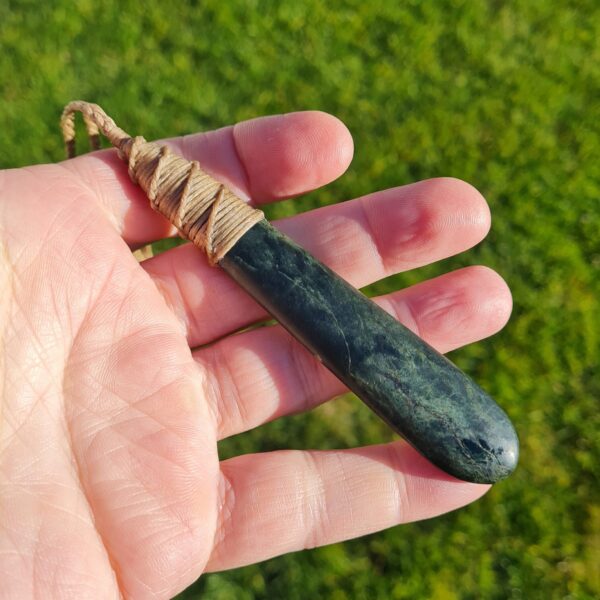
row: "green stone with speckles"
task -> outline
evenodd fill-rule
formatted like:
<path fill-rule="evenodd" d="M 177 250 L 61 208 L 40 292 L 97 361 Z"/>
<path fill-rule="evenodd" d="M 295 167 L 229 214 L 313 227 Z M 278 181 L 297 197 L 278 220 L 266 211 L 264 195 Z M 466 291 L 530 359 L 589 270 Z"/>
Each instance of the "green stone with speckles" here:
<path fill-rule="evenodd" d="M 519 443 L 514 428 L 504 411 L 475 383 L 452 363 L 370 300 L 265 221 L 261 221 L 247 232 L 219 263 L 223 268 L 296 338 L 392 428 L 439 468 L 460 479 L 473 482 L 492 483 L 509 476 L 517 464 Z"/>

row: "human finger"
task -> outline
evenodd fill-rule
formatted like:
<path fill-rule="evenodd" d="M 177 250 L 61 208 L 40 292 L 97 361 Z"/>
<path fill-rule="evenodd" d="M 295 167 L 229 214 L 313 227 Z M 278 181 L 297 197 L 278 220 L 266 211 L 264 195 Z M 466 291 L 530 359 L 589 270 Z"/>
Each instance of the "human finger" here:
<path fill-rule="evenodd" d="M 459 481 L 439 470 L 403 441 L 388 444 L 348 450 L 326 451 L 280 451 L 239 456 L 221 463 L 220 514 L 215 544 L 207 566 L 207 571 L 217 571 L 242 566 L 293 551 L 320 546 L 360 536 L 399 524 L 433 517 L 456 509 L 477 499 L 488 490 L 490 486 Z"/>
<path fill-rule="evenodd" d="M 281 416 L 308 410 L 348 390 L 339 380 L 280 326 L 260 328 L 225 338 L 214 344 L 194 351 L 194 357 L 208 375 L 219 428 L 218 435 L 222 438 L 248 430 Z M 501 329 L 508 319 L 512 305 L 510 291 L 500 276 L 489 268 L 477 266 L 455 271 L 394 293 L 375 299 L 377 303 L 442 353 L 489 336 Z"/>
<path fill-rule="evenodd" d="M 261 204 L 300 194 L 326 184 L 338 177 L 346 170 L 352 158 L 353 146 L 351 135 L 343 123 L 334 116 L 318 111 L 306 111 L 253 119 L 214 131 L 195 134 L 169 139 L 163 142 L 190 160 L 197 160 L 207 172 L 228 186 L 241 197 L 257 204 Z M 90 153 L 61 163 L 62 167 L 83 185 L 92 198 L 100 204 L 128 244 L 135 247 L 172 235 L 174 231 L 166 219 L 151 208 L 143 191 L 128 178 L 127 169 L 113 150 Z"/>
<path fill-rule="evenodd" d="M 374 193 L 358 199 L 318 209 L 277 222 L 276 226 L 356 287 L 362 287 L 386 276 L 439 260 L 467 249 L 480 241 L 489 231 L 490 219 L 487 203 L 478 191 L 467 183 L 451 178 L 439 178 Z M 189 344 L 193 347 L 212 341 L 266 317 L 265 311 L 219 268 L 210 267 L 200 252 L 190 244 L 170 250 L 142 263 L 173 310 L 185 326 Z"/>

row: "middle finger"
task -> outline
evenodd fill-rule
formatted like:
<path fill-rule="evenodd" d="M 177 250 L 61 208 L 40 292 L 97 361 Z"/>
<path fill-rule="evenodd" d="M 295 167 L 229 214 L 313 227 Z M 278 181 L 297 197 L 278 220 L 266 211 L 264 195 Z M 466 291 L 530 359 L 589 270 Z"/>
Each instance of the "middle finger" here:
<path fill-rule="evenodd" d="M 280 326 L 259 328 L 228 337 L 214 344 L 194 351 L 194 358 L 206 374 L 217 419 L 219 439 L 248 430 L 285 415 L 306 411 L 348 390 L 342 382 Z M 510 291 L 502 278 L 489 268 L 474 266 L 455 271 L 379 298 L 373 298 L 377 303 L 439 351 L 446 352 L 487 337 L 497 332 L 507 321 L 512 305 Z"/>

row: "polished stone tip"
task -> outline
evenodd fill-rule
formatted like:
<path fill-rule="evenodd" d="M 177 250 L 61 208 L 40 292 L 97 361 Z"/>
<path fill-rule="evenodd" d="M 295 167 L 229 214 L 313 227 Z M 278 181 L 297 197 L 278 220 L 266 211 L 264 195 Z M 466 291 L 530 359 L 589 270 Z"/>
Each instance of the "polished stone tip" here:
<path fill-rule="evenodd" d="M 370 300 L 267 223 L 262 220 L 246 233 L 219 264 L 293 335 L 393 429 L 435 465 L 456 478 L 475 483 L 494 483 L 508 476 L 516 467 L 519 451 L 517 435 L 507 415 L 486 392 L 451 362 Z"/>
<path fill-rule="evenodd" d="M 383 418 L 420 451 L 437 466 L 449 474 L 461 480 L 474 483 L 493 484 L 506 478 L 515 470 L 519 457 L 519 442 L 517 434 L 507 414 L 490 396 L 465 374 L 461 373 L 460 384 L 446 395 L 432 394 L 428 401 L 419 402 L 419 410 L 413 410 L 414 419 L 398 418 L 397 414 L 385 414 Z M 457 367 L 446 366 L 446 379 Z"/>
<path fill-rule="evenodd" d="M 519 441 L 516 433 L 511 424 L 507 421 L 503 437 L 494 440 L 479 438 L 475 440 L 471 439 L 462 440 L 463 447 L 467 449 L 468 455 L 463 462 L 455 461 L 451 464 L 444 465 L 445 470 L 452 475 L 462 480 L 474 483 L 493 484 L 506 478 L 516 469 L 519 457 Z"/>

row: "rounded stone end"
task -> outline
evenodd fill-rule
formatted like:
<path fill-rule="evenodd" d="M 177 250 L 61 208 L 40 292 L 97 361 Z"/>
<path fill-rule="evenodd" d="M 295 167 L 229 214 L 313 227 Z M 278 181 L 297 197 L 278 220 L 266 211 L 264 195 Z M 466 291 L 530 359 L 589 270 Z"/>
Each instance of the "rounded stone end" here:
<path fill-rule="evenodd" d="M 503 452 L 497 455 L 498 459 L 498 466 L 491 474 L 492 476 L 487 483 L 494 483 L 507 477 L 515 470 L 519 459 L 519 441 L 515 430 L 511 426 L 512 432 L 512 436 L 504 440 L 502 447 Z"/>
<path fill-rule="evenodd" d="M 452 473 L 457 477 L 468 482 L 492 484 L 508 477 L 515 469 L 518 463 L 519 455 L 519 442 L 516 432 L 508 420 L 502 436 L 500 436 L 491 443 L 479 438 L 476 445 L 471 443 L 471 461 L 466 461 L 459 472 Z"/>

